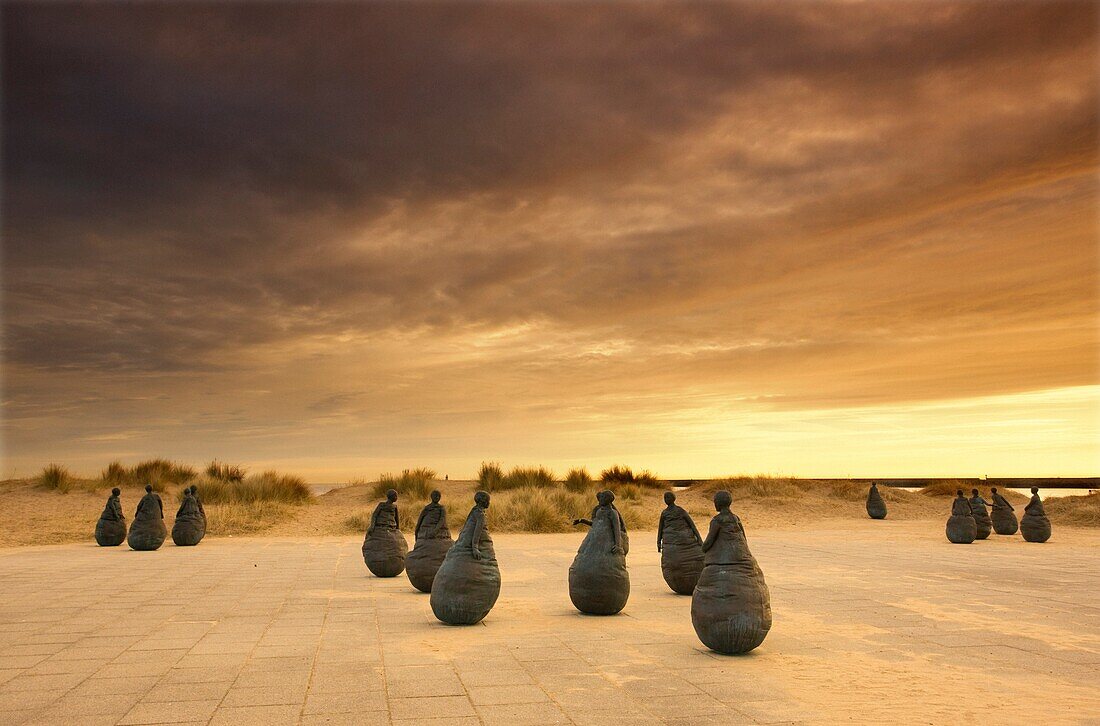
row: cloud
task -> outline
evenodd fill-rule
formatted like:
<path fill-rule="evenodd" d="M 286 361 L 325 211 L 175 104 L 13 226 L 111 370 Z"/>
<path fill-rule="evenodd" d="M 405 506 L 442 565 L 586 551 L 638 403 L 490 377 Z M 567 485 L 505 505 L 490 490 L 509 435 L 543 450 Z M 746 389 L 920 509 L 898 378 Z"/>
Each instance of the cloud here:
<path fill-rule="evenodd" d="M 855 4 L 493 5 L 198 5 L 6 4 L 3 9 L 3 288 L 6 424 L 39 427 L 8 438 L 28 450 L 53 434 L 81 441 L 139 429 L 154 408 L 165 427 L 207 426 L 229 435 L 292 437 L 301 420 L 373 428 L 376 412 L 415 407 L 426 415 L 544 420 L 552 407 L 594 416 L 594 399 L 661 421 L 692 400 L 702 407 L 734 400 L 751 409 L 815 411 L 1068 389 L 1096 382 L 1097 336 L 1097 8 L 1091 3 L 872 3 Z M 77 402 L 90 385 L 113 394 L 110 402 Z M 137 404 L 123 394 L 168 395 L 172 401 Z M 383 435 L 408 441 L 423 421 Z M 192 419 L 171 414 L 181 406 L 204 412 Z"/>

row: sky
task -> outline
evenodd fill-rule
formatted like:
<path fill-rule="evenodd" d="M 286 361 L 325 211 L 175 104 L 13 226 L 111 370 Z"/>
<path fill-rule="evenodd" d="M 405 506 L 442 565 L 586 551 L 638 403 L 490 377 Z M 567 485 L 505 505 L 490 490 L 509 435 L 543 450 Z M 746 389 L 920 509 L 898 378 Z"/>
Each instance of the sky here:
<path fill-rule="evenodd" d="M 1093 2 L 620 3 L 146 4 L 3 3 L 2 12 L 2 464 L 0 477 L 28 476 L 52 461 L 91 476 L 111 461 L 161 456 L 196 464 L 216 459 L 336 482 L 422 465 L 464 479 L 483 461 L 598 469 L 617 463 L 675 478 L 765 473 L 806 476 L 1084 476 L 1100 474 L 1100 208 L 1098 198 L 1100 6 Z"/>

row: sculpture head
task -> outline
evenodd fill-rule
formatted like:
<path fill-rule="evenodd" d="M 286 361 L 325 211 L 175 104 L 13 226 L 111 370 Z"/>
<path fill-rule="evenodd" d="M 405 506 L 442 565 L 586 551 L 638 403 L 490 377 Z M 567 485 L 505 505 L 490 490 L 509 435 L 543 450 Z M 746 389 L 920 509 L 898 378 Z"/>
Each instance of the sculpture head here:
<path fill-rule="evenodd" d="M 398 498 L 398 494 L 396 490 L 392 489 L 388 489 L 386 493 L 386 497 L 389 502 L 392 503 L 396 502 Z"/>
<path fill-rule="evenodd" d="M 145 486 L 145 490 L 147 493 L 151 493 L 152 491 L 152 486 L 148 484 Z"/>
<path fill-rule="evenodd" d="M 714 503 L 716 510 L 720 512 L 724 510 L 728 510 L 732 503 L 732 496 L 730 492 L 725 490 L 720 490 L 714 494 Z"/>
<path fill-rule="evenodd" d="M 961 489 L 957 489 L 956 493 L 957 497 L 962 497 L 963 495 L 963 490 Z"/>
<path fill-rule="evenodd" d="M 596 497 L 598 502 L 602 506 L 609 506 L 614 500 L 614 494 L 609 490 L 604 490 L 597 493 Z"/>
<path fill-rule="evenodd" d="M 431 502 L 438 504 L 441 498 L 441 492 L 437 490 L 433 490 L 430 495 Z"/>
<path fill-rule="evenodd" d="M 669 491 L 670 492 L 665 492 L 664 497 L 664 501 L 666 505 L 670 506 L 674 504 L 676 500 L 676 496 L 673 492 Z"/>
<path fill-rule="evenodd" d="M 121 490 L 117 487 L 116 487 L 112 489 L 112 496 L 118 496 L 121 494 Z"/>
<path fill-rule="evenodd" d="M 991 493 L 994 494 L 996 494 L 998 490 L 997 489 L 996 487 L 992 487 L 991 489 Z"/>
<path fill-rule="evenodd" d="M 979 492 L 977 488 L 973 488 L 971 493 L 972 493 L 973 496 L 977 496 Z"/>
<path fill-rule="evenodd" d="M 1038 492 L 1038 487 L 1032 487 L 1031 489 L 1031 493 L 1033 494 L 1037 494 Z"/>
<path fill-rule="evenodd" d="M 484 509 L 488 509 L 490 505 L 490 496 L 488 492 L 484 491 L 477 491 L 474 496 L 474 500 L 476 505 Z"/>

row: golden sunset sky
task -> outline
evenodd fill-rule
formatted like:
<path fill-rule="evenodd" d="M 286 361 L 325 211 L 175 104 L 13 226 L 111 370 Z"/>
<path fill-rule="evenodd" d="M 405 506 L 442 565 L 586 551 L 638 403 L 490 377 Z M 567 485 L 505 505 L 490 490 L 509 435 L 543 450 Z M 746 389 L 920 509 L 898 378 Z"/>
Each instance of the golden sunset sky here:
<path fill-rule="evenodd" d="M 3 39 L 3 476 L 27 476 L 53 460 L 92 475 L 111 460 L 163 456 L 200 465 L 213 458 L 335 481 L 424 464 L 455 478 L 471 476 L 482 460 L 596 469 L 618 462 L 676 479 L 752 472 L 819 476 L 1100 475 L 1098 6 L 1090 2 L 913 2 L 637 4 L 399 4 L 3 4 Z"/>

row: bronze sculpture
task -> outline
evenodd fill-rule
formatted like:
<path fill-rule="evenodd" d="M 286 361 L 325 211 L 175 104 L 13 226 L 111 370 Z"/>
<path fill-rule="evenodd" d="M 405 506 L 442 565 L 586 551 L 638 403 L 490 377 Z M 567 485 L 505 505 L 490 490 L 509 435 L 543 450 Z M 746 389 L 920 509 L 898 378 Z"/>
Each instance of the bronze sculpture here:
<path fill-rule="evenodd" d="M 709 533 L 702 545 L 704 553 L 704 567 L 693 594 L 691 611 L 692 623 L 701 642 L 711 649 L 724 654 L 739 654 L 751 651 L 763 642 L 772 624 L 770 594 L 762 572 L 749 549 L 741 520 L 729 510 L 733 495 L 723 489 L 714 495 L 714 504 L 718 513 L 711 521 Z"/>
<path fill-rule="evenodd" d="M 414 546 L 406 559 L 406 573 L 412 585 L 422 592 L 431 593 L 434 578 L 453 542 L 446 520 L 446 511 L 440 503 L 441 493 L 437 490 L 431 493 L 431 502 L 424 507 L 418 519 L 414 532 Z"/>
<path fill-rule="evenodd" d="M 1025 541 L 1037 543 L 1044 543 L 1051 537 L 1051 523 L 1045 513 L 1045 509 L 1039 496 L 1037 487 L 1031 487 L 1032 498 L 1025 508 L 1025 512 L 1019 523 L 1019 527 Z"/>
<path fill-rule="evenodd" d="M 490 505 L 490 494 L 479 490 L 474 496 L 475 505 L 471 510 L 456 541 L 450 548 L 436 574 L 431 589 L 430 604 L 434 614 L 442 622 L 454 625 L 472 625 L 482 620 L 489 613 L 499 596 L 501 580 L 493 543 L 486 526 L 485 513 Z"/>
<path fill-rule="evenodd" d="M 663 577 L 670 588 L 679 595 L 692 595 L 703 566 L 702 539 L 693 520 L 687 511 L 675 504 L 676 498 L 674 492 L 666 492 L 664 496 L 666 507 L 661 513 L 657 535 L 657 549 L 662 554 L 661 563 Z"/>
<path fill-rule="evenodd" d="M 120 488 L 113 488 L 95 528 L 95 538 L 99 546 L 119 546 L 127 537 L 127 523 L 119 500 Z"/>
<path fill-rule="evenodd" d="M 977 527 L 970 504 L 965 498 L 962 490 L 958 489 L 952 505 L 952 512 L 946 526 L 946 535 L 950 542 L 958 544 L 970 544 L 975 540 L 977 533 Z"/>
<path fill-rule="evenodd" d="M 591 519 L 577 519 L 573 521 L 574 526 L 582 524 L 590 527 L 569 570 L 569 593 L 574 606 L 583 613 L 598 615 L 611 615 L 620 612 L 628 600 L 630 587 L 623 544 L 623 527 L 618 510 L 613 506 L 614 494 L 608 490 L 597 493 L 598 504 L 593 510 Z"/>
<path fill-rule="evenodd" d="M 986 508 L 989 505 L 980 494 L 978 488 L 973 488 L 969 502 L 976 527 L 976 540 L 982 540 L 987 539 L 992 530 L 992 522 Z"/>
<path fill-rule="evenodd" d="M 1018 530 L 1019 525 L 1013 507 L 1006 498 L 999 494 L 997 488 L 992 488 L 991 493 L 993 499 L 991 517 L 993 529 L 998 535 L 1014 535 Z"/>
<path fill-rule="evenodd" d="M 171 533 L 173 541 L 177 546 L 194 546 L 198 544 L 203 534 L 204 526 L 198 505 L 191 488 L 187 486 L 184 490 L 183 499 L 177 512 Z"/>
<path fill-rule="evenodd" d="M 877 483 L 872 482 L 866 501 L 866 510 L 870 518 L 878 520 L 885 519 L 887 515 L 887 509 L 884 501 L 877 487 Z"/>
<path fill-rule="evenodd" d="M 371 573 L 379 577 L 395 577 L 405 569 L 405 560 L 408 550 L 406 541 L 399 528 L 399 513 L 396 504 L 398 493 L 391 488 L 386 495 L 386 499 L 378 504 L 372 514 L 362 547 L 364 561 Z"/>
<path fill-rule="evenodd" d="M 145 489 L 146 493 L 138 503 L 133 523 L 127 537 L 128 544 L 132 549 L 140 551 L 150 551 L 158 549 L 163 543 L 167 535 L 167 530 L 163 520 L 163 504 L 160 496 L 152 491 L 151 485 L 146 485 Z"/>

